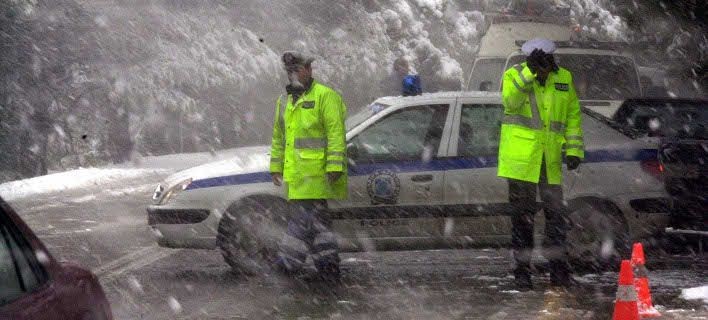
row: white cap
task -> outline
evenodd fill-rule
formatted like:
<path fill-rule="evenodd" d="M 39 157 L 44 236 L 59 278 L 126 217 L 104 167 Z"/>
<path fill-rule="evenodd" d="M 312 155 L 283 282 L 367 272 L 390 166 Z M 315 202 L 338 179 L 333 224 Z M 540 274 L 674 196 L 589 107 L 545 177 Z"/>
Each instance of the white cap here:
<path fill-rule="evenodd" d="M 304 53 L 296 51 L 285 51 L 282 56 L 281 59 L 284 65 L 288 66 L 289 65 L 301 65 L 305 66 L 311 64 L 315 59 L 314 57 Z"/>
<path fill-rule="evenodd" d="M 551 40 L 540 38 L 536 38 L 527 41 L 523 44 L 521 48 L 522 52 L 528 56 L 536 49 L 540 49 L 547 54 L 552 54 L 556 49 L 555 43 Z"/>

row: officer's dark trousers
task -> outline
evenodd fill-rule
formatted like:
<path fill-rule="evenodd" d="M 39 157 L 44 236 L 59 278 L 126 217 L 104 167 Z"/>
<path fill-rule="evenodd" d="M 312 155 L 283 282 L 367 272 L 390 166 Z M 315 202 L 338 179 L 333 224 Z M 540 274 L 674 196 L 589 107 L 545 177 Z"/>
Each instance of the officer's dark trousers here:
<path fill-rule="evenodd" d="M 512 247 L 516 263 L 515 276 L 529 275 L 531 252 L 533 248 L 534 220 L 535 214 L 539 208 L 536 201 L 538 187 L 546 220 L 546 236 L 544 242 L 544 255 L 550 262 L 552 282 L 564 281 L 569 275 L 569 270 L 567 262 L 566 233 L 568 228 L 567 209 L 563 202 L 562 186 L 558 185 L 551 185 L 547 183 L 545 160 L 541 170 L 540 179 L 538 184 L 524 181 L 509 179 L 509 199 L 514 211 L 512 218 Z"/>
<path fill-rule="evenodd" d="M 323 215 L 327 205 L 326 200 L 290 200 L 288 204 L 288 229 L 279 246 L 279 252 L 278 267 L 287 272 L 296 273 L 301 271 L 305 264 L 308 253 L 312 255 L 313 261 L 317 270 L 323 273 L 334 274 L 339 274 L 339 249 L 335 235 L 331 230 L 331 222 Z"/>

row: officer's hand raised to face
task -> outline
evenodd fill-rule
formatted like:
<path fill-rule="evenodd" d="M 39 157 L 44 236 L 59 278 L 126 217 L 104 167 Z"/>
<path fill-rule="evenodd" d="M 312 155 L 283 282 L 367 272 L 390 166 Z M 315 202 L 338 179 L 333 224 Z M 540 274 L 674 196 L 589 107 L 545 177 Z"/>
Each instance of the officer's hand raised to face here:
<path fill-rule="evenodd" d="M 531 54 L 527 58 L 527 64 L 529 68 L 534 73 L 543 77 L 552 71 L 554 68 L 555 63 L 552 55 L 547 54 L 543 51 L 539 49 L 534 49 Z"/>
<path fill-rule="evenodd" d="M 527 57 L 527 64 L 530 70 L 535 74 L 539 72 L 544 59 L 543 60 L 543 55 L 544 55 L 543 51 L 539 49 L 534 49 L 531 54 Z"/>

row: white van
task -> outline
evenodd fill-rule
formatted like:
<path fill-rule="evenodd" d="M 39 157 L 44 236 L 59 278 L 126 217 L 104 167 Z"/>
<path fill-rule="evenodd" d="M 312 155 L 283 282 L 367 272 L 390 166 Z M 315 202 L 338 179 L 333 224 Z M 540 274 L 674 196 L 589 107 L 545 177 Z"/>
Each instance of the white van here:
<path fill-rule="evenodd" d="M 468 91 L 500 91 L 503 72 L 513 65 L 524 61 L 525 57 L 520 48 L 524 41 L 535 38 L 545 38 L 556 41 L 558 48 L 554 54 L 557 64 L 571 71 L 582 105 L 607 117 L 611 117 L 625 99 L 643 96 L 642 92 L 638 68 L 632 56 L 627 50 L 627 44 L 614 42 L 574 41 L 580 36 L 573 31 L 577 26 L 566 17 L 497 16 L 492 18 L 491 24 L 481 41 L 479 53 L 468 78 L 466 87 Z"/>
<path fill-rule="evenodd" d="M 490 25 L 485 35 L 481 38 L 479 52 L 466 83 L 467 91 L 500 91 L 500 81 L 508 55 L 515 52 L 518 48 L 515 42 L 519 39 L 530 39 L 542 37 L 556 41 L 570 41 L 573 33 L 571 20 L 560 18 L 517 16 L 492 16 Z M 564 21 L 560 25 L 557 21 Z"/>
<path fill-rule="evenodd" d="M 641 96 L 641 89 L 638 69 L 631 54 L 621 52 L 621 48 L 626 45 L 609 42 L 570 42 L 556 41 L 557 47 L 554 56 L 557 64 L 569 70 L 573 76 L 573 80 L 581 105 L 609 118 L 613 116 L 624 100 Z M 526 58 L 525 54 L 519 50 L 524 41 L 517 41 L 518 46 L 514 52 L 510 54 L 502 70 L 506 70 L 516 64 L 524 62 Z M 499 76 L 498 85 L 501 85 L 502 72 Z"/>

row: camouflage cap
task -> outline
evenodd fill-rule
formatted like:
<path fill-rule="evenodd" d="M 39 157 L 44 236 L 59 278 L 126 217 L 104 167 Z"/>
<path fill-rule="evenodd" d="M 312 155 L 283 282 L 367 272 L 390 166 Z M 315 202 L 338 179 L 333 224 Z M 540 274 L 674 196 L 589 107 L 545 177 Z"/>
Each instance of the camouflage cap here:
<path fill-rule="evenodd" d="M 282 61 L 285 66 L 295 66 L 297 65 L 302 66 L 306 66 L 312 63 L 315 59 L 314 57 L 304 54 L 300 52 L 292 51 L 285 51 L 282 56 Z"/>

